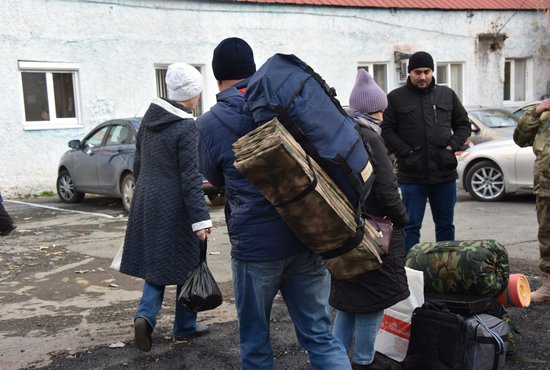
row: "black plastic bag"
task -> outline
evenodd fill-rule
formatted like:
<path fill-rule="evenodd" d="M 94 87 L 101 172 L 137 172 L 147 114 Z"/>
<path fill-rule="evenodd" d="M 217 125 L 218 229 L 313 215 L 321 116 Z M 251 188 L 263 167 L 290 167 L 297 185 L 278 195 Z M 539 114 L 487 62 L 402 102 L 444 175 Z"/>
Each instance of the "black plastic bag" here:
<path fill-rule="evenodd" d="M 200 261 L 198 265 L 183 285 L 178 300 L 188 311 L 197 312 L 211 310 L 222 304 L 222 295 L 220 290 L 210 271 L 206 262 L 206 257 L 207 241 L 199 241 L 201 252 Z"/>

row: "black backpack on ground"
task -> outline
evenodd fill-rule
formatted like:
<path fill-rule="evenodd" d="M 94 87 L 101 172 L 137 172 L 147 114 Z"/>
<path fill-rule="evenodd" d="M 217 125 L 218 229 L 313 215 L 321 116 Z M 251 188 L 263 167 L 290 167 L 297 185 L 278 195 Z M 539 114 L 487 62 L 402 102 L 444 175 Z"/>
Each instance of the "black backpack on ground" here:
<path fill-rule="evenodd" d="M 462 370 L 466 351 L 467 331 L 467 326 L 462 316 L 451 312 L 443 304 L 427 301 L 423 306 L 415 309 L 412 316 L 410 341 L 407 353 L 401 367 L 406 370 Z"/>

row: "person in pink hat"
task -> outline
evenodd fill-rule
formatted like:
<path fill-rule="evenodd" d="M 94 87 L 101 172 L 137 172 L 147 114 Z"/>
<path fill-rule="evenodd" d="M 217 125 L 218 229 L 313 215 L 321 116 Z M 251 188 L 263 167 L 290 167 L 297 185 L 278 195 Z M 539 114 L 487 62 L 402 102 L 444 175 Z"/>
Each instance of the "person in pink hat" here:
<path fill-rule="evenodd" d="M 354 339 L 355 343 L 352 356 L 352 369 L 382 369 L 388 366 L 382 357 L 375 357 L 374 346 L 376 335 L 380 327 L 384 309 L 408 297 L 409 291 L 404 266 L 404 241 L 403 228 L 408 222 L 406 211 L 399 194 L 397 181 L 383 141 L 380 135 L 383 112 L 387 106 L 386 94 L 363 68 L 357 72 L 356 82 L 350 96 L 348 113 L 359 125 L 359 131 L 363 140 L 369 149 L 369 153 L 373 164 L 375 178 L 372 190 L 363 207 L 363 212 L 383 218 L 387 217 L 394 225 L 388 254 L 383 257 L 383 263 L 380 269 L 367 272 L 354 278 L 342 280 L 332 279 L 329 304 L 337 310 L 332 333 L 342 341 L 348 352 Z"/>

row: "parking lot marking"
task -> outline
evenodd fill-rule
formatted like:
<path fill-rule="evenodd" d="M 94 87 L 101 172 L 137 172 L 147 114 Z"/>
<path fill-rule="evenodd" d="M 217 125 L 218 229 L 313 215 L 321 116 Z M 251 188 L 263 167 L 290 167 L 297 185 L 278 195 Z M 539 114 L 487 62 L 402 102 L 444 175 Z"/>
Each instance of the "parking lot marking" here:
<path fill-rule="evenodd" d="M 4 202 L 8 202 L 25 205 L 41 208 L 44 208 L 53 210 L 69 212 L 83 214 L 91 215 L 108 218 L 115 218 L 115 216 L 99 213 L 80 211 L 76 210 L 72 210 L 55 207 L 25 202 L 4 199 Z"/>
<path fill-rule="evenodd" d="M 92 257 L 74 263 L 65 265 L 57 268 L 58 269 L 48 271 L 46 272 L 36 273 L 35 272 L 34 277 L 39 280 L 51 275 L 56 274 L 63 271 L 70 270 L 75 268 L 89 263 L 95 260 L 95 259 L 96 258 Z"/>

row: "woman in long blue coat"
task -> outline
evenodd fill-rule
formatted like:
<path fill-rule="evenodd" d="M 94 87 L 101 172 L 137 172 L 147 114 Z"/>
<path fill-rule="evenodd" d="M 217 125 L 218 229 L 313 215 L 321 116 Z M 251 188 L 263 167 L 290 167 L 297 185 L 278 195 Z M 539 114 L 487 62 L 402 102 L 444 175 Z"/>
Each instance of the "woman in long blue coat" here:
<path fill-rule="evenodd" d="M 144 279 L 143 295 L 135 316 L 134 325 L 136 347 L 143 351 L 149 351 L 152 346 L 151 334 L 156 324 L 156 316 L 161 307 L 166 285 L 177 285 L 176 303 L 183 283 L 199 263 L 199 239 L 205 240 L 210 232 L 212 225 L 202 189 L 202 178 L 197 167 L 197 132 L 195 122 L 191 112 L 198 102 L 202 88 L 202 77 L 195 67 L 182 63 L 169 65 L 166 77 L 169 100 L 155 99 L 146 112 L 137 135 L 136 153 L 134 167 L 136 185 L 131 206 L 125 238 L 120 272 Z M 209 328 L 196 322 L 196 313 L 186 311 L 181 304 L 177 303 L 173 331 L 174 340 L 178 340 L 206 332 Z"/>

